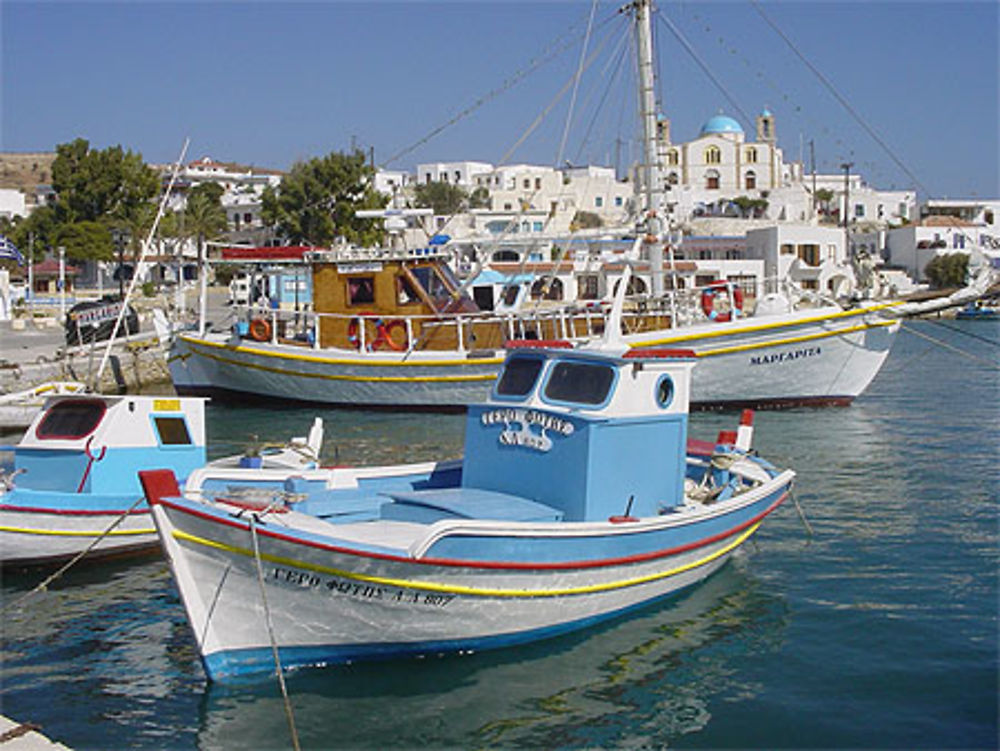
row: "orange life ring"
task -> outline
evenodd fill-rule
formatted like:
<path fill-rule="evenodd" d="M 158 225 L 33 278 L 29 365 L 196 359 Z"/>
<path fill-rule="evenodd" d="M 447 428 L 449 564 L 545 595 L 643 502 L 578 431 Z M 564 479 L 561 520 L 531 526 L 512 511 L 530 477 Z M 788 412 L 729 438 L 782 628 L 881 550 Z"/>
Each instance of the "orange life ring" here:
<path fill-rule="evenodd" d="M 409 341 L 405 322 L 399 319 L 395 319 L 385 324 L 380 320 L 376 322 L 376 327 L 378 335 L 373 345 L 376 348 L 382 345 L 386 346 L 394 351 L 405 351 L 408 347 Z M 397 343 L 392 336 L 393 332 L 398 329 L 402 329 L 402 339 L 401 343 Z"/>
<path fill-rule="evenodd" d="M 701 303 L 703 312 L 710 320 L 718 322 L 727 322 L 742 315 L 744 302 L 743 293 L 739 286 L 732 285 L 732 309 L 720 314 L 715 308 L 715 299 L 717 295 L 726 293 L 731 283 L 723 281 L 717 281 L 707 286 L 702 292 Z"/>
<path fill-rule="evenodd" d="M 249 325 L 249 333 L 252 339 L 262 342 L 271 341 L 272 330 L 270 322 L 266 319 L 262 318 L 253 318 Z"/>

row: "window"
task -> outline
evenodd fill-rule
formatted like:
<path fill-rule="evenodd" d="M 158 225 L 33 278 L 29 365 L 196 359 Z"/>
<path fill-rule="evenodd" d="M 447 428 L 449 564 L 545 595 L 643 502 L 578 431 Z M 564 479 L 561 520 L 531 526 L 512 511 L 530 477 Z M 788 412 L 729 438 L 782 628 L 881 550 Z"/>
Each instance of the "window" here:
<path fill-rule="evenodd" d="M 668 407 L 672 401 L 674 393 L 674 385 L 672 380 L 669 375 L 664 375 L 658 381 L 656 387 L 656 400 L 658 405 L 662 408 Z"/>
<path fill-rule="evenodd" d="M 512 357 L 508 361 L 497 383 L 496 393 L 501 396 L 515 397 L 526 396 L 533 388 L 543 365 L 544 361 L 536 357 Z"/>
<path fill-rule="evenodd" d="M 704 160 L 706 164 L 721 164 L 721 150 L 715 146 L 710 146 L 704 150 Z"/>
<path fill-rule="evenodd" d="M 679 163 L 679 157 L 678 153 L 676 149 L 670 149 L 667 153 L 667 164 L 671 166 L 677 166 Z"/>
<path fill-rule="evenodd" d="M 603 197 L 599 196 L 598 196 L 596 197 L 595 198 L 595 207 L 599 208 L 603 207 Z"/>
<path fill-rule="evenodd" d="M 670 172 L 667 177 L 666 182 L 670 185 L 678 185 L 679 179 L 677 172 Z"/>
<path fill-rule="evenodd" d="M 531 182 L 529 178 L 525 178 L 523 181 L 523 188 L 527 190 L 531 188 Z"/>
<path fill-rule="evenodd" d="M 780 253 L 783 255 L 795 255 L 795 250 L 793 244 L 782 244 L 780 248 Z"/>
<path fill-rule="evenodd" d="M 865 206 L 862 204 L 856 204 L 854 208 L 854 214 L 856 218 L 863 218 L 865 215 Z"/>
<path fill-rule="evenodd" d="M 756 163 L 758 160 L 757 149 L 753 147 L 748 147 L 745 152 L 745 161 L 748 163 Z"/>
<path fill-rule="evenodd" d="M 614 200 L 614 203 L 616 207 L 621 207 L 623 204 L 623 198 L 620 196 L 616 196 Z"/>
<path fill-rule="evenodd" d="M 244 214 L 244 218 L 243 216 L 244 222 L 249 225 L 252 221 L 252 214 L 248 212 Z"/>
<path fill-rule="evenodd" d="M 532 230 L 535 232 L 542 232 L 544 226 L 543 222 L 539 221 L 535 221 L 532 225 Z"/>
<path fill-rule="evenodd" d="M 751 190 L 756 188 L 756 176 L 755 172 L 751 170 L 746 173 L 745 178 L 745 189 Z"/>
<path fill-rule="evenodd" d="M 720 185 L 720 177 L 718 171 L 714 170 L 709 170 L 706 174 L 706 189 L 719 189 Z"/>
<path fill-rule="evenodd" d="M 559 300 L 563 299 L 563 285 L 561 280 L 556 278 L 543 278 L 533 282 L 530 292 L 530 296 L 532 300 L 544 299 L 547 300 Z"/>
<path fill-rule="evenodd" d="M 399 275 L 396 280 L 398 304 L 403 305 L 413 303 L 419 301 L 419 296 L 407 277 Z"/>
<path fill-rule="evenodd" d="M 374 303 L 374 277 L 350 277 L 347 282 L 348 288 L 348 305 L 358 305 Z"/>
<path fill-rule="evenodd" d="M 153 418 L 161 445 L 191 445 L 191 440 L 184 418 L 180 417 L 171 417 L 157 416 Z"/>
<path fill-rule="evenodd" d="M 541 190 L 542 186 L 542 182 L 541 178 L 536 178 L 535 181 L 535 189 L 537 190 Z"/>
<path fill-rule="evenodd" d="M 98 401 L 68 400 L 59 402 L 48 411 L 36 430 L 36 437 L 43 440 L 56 439 L 77 439 L 85 437 L 94 431 L 101 421 L 106 411 L 105 405 Z"/>
<path fill-rule="evenodd" d="M 599 298 L 599 281 L 596 273 L 577 276 L 577 287 L 578 291 L 577 295 L 578 299 L 589 300 L 594 300 Z"/>
<path fill-rule="evenodd" d="M 816 266 L 820 265 L 820 261 L 819 246 L 815 244 L 805 244 L 798 246 L 798 258 L 808 265 L 812 266 Z"/>
<path fill-rule="evenodd" d="M 554 401 L 575 403 L 585 405 L 601 405 L 607 400 L 615 375 L 614 369 L 606 365 L 586 362 L 566 361 L 558 361 L 553 367 L 545 385 L 544 394 L 546 398 Z"/>
<path fill-rule="evenodd" d="M 461 182 L 461 175 L 460 171 L 456 170 L 454 173 L 454 182 L 457 183 Z"/>
<path fill-rule="evenodd" d="M 964 249 L 965 245 L 965 235 L 961 233 L 957 233 L 953 235 L 953 249 Z"/>

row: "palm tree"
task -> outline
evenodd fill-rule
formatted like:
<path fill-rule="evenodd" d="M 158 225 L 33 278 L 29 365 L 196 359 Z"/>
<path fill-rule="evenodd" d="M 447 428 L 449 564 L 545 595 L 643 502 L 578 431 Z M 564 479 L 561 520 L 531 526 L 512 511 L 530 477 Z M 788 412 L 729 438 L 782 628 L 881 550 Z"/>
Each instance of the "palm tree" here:
<path fill-rule="evenodd" d="M 221 204 L 222 187 L 213 183 L 207 183 L 194 187 L 189 196 L 182 217 L 184 236 L 197 238 L 199 287 L 199 335 L 204 334 L 207 274 L 205 263 L 206 257 L 205 245 L 207 241 L 221 236 L 228 228 L 228 220 L 224 209 Z"/>

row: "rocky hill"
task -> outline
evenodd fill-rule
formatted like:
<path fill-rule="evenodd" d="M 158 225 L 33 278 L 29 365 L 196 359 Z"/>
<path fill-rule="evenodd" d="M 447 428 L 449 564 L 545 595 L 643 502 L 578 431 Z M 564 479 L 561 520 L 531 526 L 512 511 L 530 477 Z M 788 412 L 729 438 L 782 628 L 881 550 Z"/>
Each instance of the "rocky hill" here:
<path fill-rule="evenodd" d="M 11 188 L 20 190 L 28 196 L 34 197 L 36 185 L 51 183 L 51 169 L 56 156 L 55 152 L 25 152 L 21 153 L 7 152 L 0 152 L 0 188 Z"/>

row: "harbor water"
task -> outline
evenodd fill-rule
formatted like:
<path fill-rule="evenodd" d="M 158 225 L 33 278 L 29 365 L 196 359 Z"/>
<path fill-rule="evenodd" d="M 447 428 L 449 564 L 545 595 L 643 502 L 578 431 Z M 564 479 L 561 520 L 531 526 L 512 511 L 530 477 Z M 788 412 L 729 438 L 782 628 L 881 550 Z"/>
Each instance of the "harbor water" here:
<path fill-rule="evenodd" d="M 289 675 L 287 686 L 302 748 L 863 748 L 892 749 L 997 748 L 998 738 L 998 510 L 1000 503 L 1000 325 L 995 322 L 907 322 L 881 374 L 852 407 L 757 413 L 755 445 L 772 463 L 797 470 L 796 496 L 814 532 L 810 535 L 791 502 L 772 515 L 734 559 L 710 579 L 672 599 L 597 628 L 535 644 L 492 652 L 309 669 Z M 48 737 L 77 749 L 263 749 L 292 747 L 283 704 L 275 679 L 224 687 L 208 685 L 165 561 L 153 556 L 135 561 L 78 567 L 2 616 L 2 714 L 41 726 Z M 325 463 L 370 464 L 457 456 L 461 452 L 462 416 L 325 410 Z M 212 456 L 236 453 L 252 438 L 278 442 L 306 433 L 316 410 L 211 405 L 208 422 Z M 690 433 L 705 440 L 736 426 L 737 414 L 694 413 Z M 4 572 L 1 592 L 5 606 L 34 587 L 47 572 Z"/>

